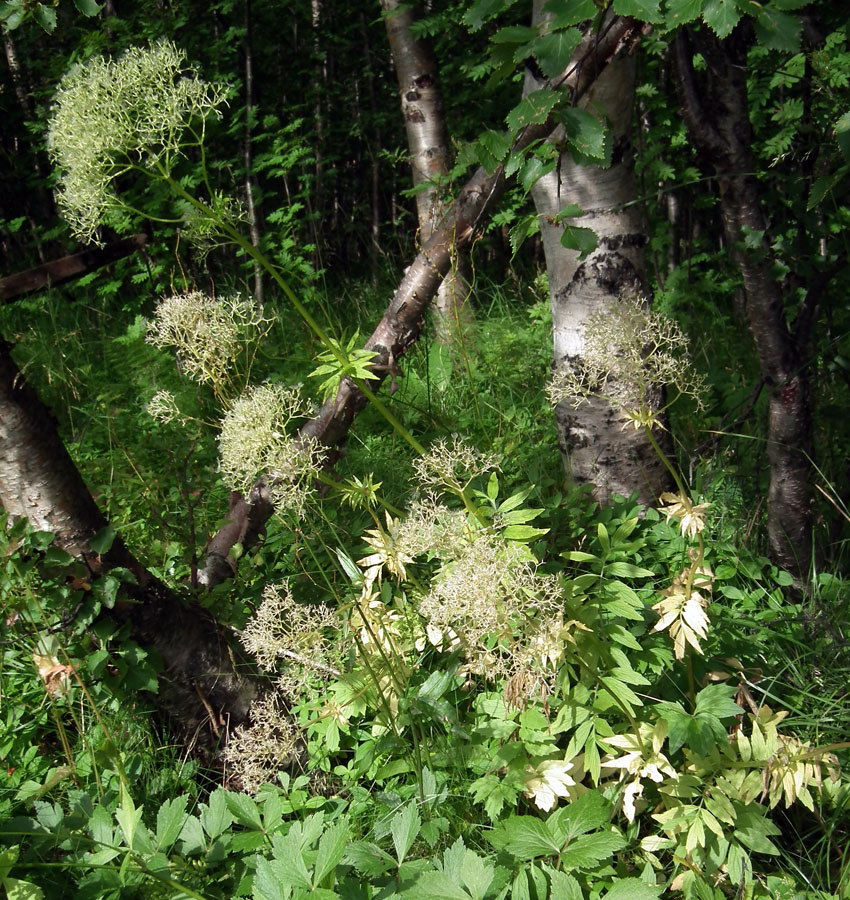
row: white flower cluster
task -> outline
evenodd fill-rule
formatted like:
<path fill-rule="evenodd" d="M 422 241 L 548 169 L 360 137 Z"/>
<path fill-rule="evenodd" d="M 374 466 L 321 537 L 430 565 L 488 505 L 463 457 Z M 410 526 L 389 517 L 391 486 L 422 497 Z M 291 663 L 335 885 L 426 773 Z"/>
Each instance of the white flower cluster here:
<path fill-rule="evenodd" d="M 281 709 L 274 695 L 270 695 L 254 703 L 250 711 L 251 727 L 238 727 L 228 741 L 225 751 L 225 758 L 239 776 L 244 790 L 248 793 L 256 793 L 263 784 L 275 781 L 278 772 L 292 766 L 298 755 L 300 731 L 285 711 Z"/>
<path fill-rule="evenodd" d="M 554 406 L 565 399 L 576 407 L 594 396 L 607 398 L 627 414 L 642 407 L 649 390 L 665 385 L 680 393 L 690 395 L 700 404 L 704 385 L 702 377 L 694 371 L 688 360 L 689 341 L 677 323 L 663 314 L 653 311 L 642 297 L 621 297 L 613 307 L 589 317 L 584 327 L 585 349 L 580 361 L 569 360 L 556 371 L 546 393 Z"/>
<path fill-rule="evenodd" d="M 152 398 L 146 406 L 147 413 L 154 419 L 163 423 L 170 423 L 175 421 L 182 422 L 184 418 L 178 406 L 175 398 L 172 392 L 165 390 L 159 390 Z"/>
<path fill-rule="evenodd" d="M 214 299 L 199 291 L 193 291 L 163 299 L 156 307 L 153 320 L 148 323 L 147 342 L 159 348 L 171 347 L 176 351 L 183 372 L 194 381 L 219 386 L 227 382 L 233 365 L 244 348 L 255 343 L 268 320 L 265 316 L 261 305 L 252 299 L 242 297 L 238 294 Z"/>
<path fill-rule="evenodd" d="M 222 421 L 219 442 L 220 469 L 232 488 L 246 493 L 260 474 L 269 476 L 273 502 L 279 512 L 292 511 L 302 514 L 310 493 L 310 481 L 321 470 L 322 454 L 314 442 L 289 438 L 287 431 L 293 420 L 309 415 L 310 410 L 298 387 L 289 387 L 276 383 L 267 383 L 250 388 L 234 402 Z"/>
<path fill-rule="evenodd" d="M 454 434 L 450 440 L 441 439 L 432 444 L 427 452 L 413 462 L 413 467 L 418 481 L 425 487 L 444 489 L 459 493 L 476 477 L 487 471 L 498 468 L 498 458 L 493 454 L 484 453 L 474 448 L 460 436 Z"/>
<path fill-rule="evenodd" d="M 114 62 L 99 56 L 74 66 L 60 83 L 48 132 L 48 150 L 60 169 L 57 201 L 77 238 L 90 243 L 107 210 L 122 207 L 111 183 L 128 169 L 141 165 L 170 171 L 172 160 L 181 153 L 183 132 L 191 120 L 216 110 L 225 100 L 225 86 L 204 82 L 185 65 L 185 55 L 173 43 L 163 40 L 147 48 L 132 48 Z"/>

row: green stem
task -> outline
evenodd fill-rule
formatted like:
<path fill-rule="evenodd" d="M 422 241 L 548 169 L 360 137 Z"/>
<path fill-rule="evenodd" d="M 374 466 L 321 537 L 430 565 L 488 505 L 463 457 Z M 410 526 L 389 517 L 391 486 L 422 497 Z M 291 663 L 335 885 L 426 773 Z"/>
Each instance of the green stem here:
<path fill-rule="evenodd" d="M 648 440 L 659 458 L 670 473 L 679 491 L 683 498 L 687 498 L 689 494 L 677 472 L 653 435 L 651 427 L 644 425 L 644 430 Z"/>

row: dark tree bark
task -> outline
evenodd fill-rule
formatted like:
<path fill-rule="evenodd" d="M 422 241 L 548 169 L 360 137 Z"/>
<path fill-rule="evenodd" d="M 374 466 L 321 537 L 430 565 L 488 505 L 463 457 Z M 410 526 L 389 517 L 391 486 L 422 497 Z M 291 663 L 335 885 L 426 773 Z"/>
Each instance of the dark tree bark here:
<path fill-rule="evenodd" d="M 486 222 L 511 182 L 500 165 L 490 176 L 482 167 L 476 171 L 447 210 L 441 222 L 408 269 L 382 319 L 364 346 L 378 355 L 371 366 L 378 380 L 369 383 L 375 391 L 383 380 L 397 371 L 397 363 L 421 335 L 424 314 L 450 267 L 455 249 L 468 247 L 478 231 Z M 566 73 L 558 82 L 571 91 L 576 99 L 582 97 L 611 60 L 622 50 L 639 40 L 643 25 L 628 18 L 615 18 L 602 34 L 588 34 L 576 51 Z M 367 405 L 368 399 L 350 379 L 344 379 L 337 392 L 301 430 L 301 436 L 333 449 L 343 442 L 356 416 Z M 199 570 L 199 583 L 210 585 L 217 584 L 216 573 L 228 575 L 219 558 L 228 555 L 230 546 L 217 535 L 208 546 L 216 546 L 216 553 Z M 554 128 L 553 120 L 541 124 L 527 126 L 517 138 L 514 148 L 520 150 L 548 136 Z M 250 503 L 231 507 L 231 514 L 223 529 L 234 535 L 248 533 L 249 527 L 245 521 L 253 507 Z"/>
<path fill-rule="evenodd" d="M 749 117 L 746 78 L 747 52 L 751 42 L 747 26 L 743 24 L 722 42 L 707 31 L 697 34 L 698 49 L 707 62 L 704 84 L 700 85 L 693 67 L 693 49 L 687 33 L 681 33 L 675 43 L 677 87 L 688 132 L 702 159 L 717 172 L 721 213 L 727 245 L 742 273 L 748 320 L 769 398 L 767 452 L 770 465 L 770 482 L 767 501 L 767 522 L 771 556 L 776 564 L 788 570 L 802 583 L 811 563 L 812 543 L 812 405 L 807 364 L 808 335 L 795 334 L 787 323 L 780 285 L 771 272 L 772 252 L 765 236 L 769 225 L 764 212 L 751 149 L 753 136 Z M 744 248 L 744 230 L 762 235 L 757 248 Z"/>
<path fill-rule="evenodd" d="M 27 293 L 63 283 L 95 270 L 144 248 L 148 242 L 148 235 L 143 233 L 105 245 L 103 248 L 94 246 L 84 251 L 57 259 L 31 269 L 0 279 L 0 302 L 9 302 Z"/>
<path fill-rule="evenodd" d="M 155 700 L 180 735 L 211 755 L 230 727 L 246 722 L 249 705 L 256 693 L 254 683 L 236 674 L 225 638 L 207 612 L 195 604 L 186 604 L 143 566 L 118 536 L 103 557 L 91 550 L 90 541 L 107 523 L 60 438 L 53 417 L 24 378 L 10 355 L 10 345 L 3 342 L 0 346 L 0 501 L 10 517 L 26 517 L 34 527 L 54 533 L 56 545 L 84 561 L 94 576 L 116 567 L 126 568 L 135 576 L 136 584 L 127 586 L 132 602 L 119 603 L 109 614 L 131 623 L 133 638 L 157 651 L 165 666 Z"/>

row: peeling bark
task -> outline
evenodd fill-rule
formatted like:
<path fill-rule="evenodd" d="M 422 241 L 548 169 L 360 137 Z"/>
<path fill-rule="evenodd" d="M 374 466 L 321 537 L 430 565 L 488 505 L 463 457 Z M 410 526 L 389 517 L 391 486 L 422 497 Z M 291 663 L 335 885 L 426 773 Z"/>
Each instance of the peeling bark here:
<path fill-rule="evenodd" d="M 446 212 L 446 203 L 440 195 L 440 182 L 448 173 L 452 157 L 436 58 L 428 40 L 414 38 L 412 28 L 417 16 L 413 8 L 396 0 L 381 0 L 389 43 L 396 71 L 401 100 L 401 109 L 406 129 L 414 187 L 423 187 L 416 196 L 420 241 L 425 244 Z M 467 305 L 469 285 L 464 275 L 466 255 L 456 249 L 457 256 L 438 290 L 434 305 L 440 337 L 449 338 L 470 314 Z"/>
<path fill-rule="evenodd" d="M 561 154 L 558 166 L 535 184 L 531 191 L 539 218 L 547 271 L 552 309 L 554 366 L 581 366 L 585 350 L 584 326 L 590 316 L 613 309 L 621 296 L 640 296 L 644 290 L 647 227 L 637 201 L 630 139 L 634 101 L 635 63 L 633 56 L 615 60 L 596 80 L 579 106 L 604 115 L 610 126 L 613 143 L 612 164 L 607 169 L 575 163 L 567 150 Z M 629 495 L 637 489 L 641 503 L 654 504 L 661 492 L 670 487 L 670 475 L 642 429 L 626 428 L 619 411 L 603 398 L 592 398 L 577 409 L 564 400 L 554 409 L 559 443 L 568 475 L 578 484 L 593 484 L 595 499 L 604 504 L 615 494 Z M 566 249 L 561 243 L 564 227 L 553 223 L 556 216 L 567 203 L 577 203 L 586 214 L 581 218 L 565 220 L 569 225 L 592 228 L 599 238 L 596 250 L 580 263 L 578 251 Z M 525 93 L 542 86 L 531 71 L 526 72 Z M 648 401 L 656 411 L 662 407 L 662 391 L 658 389 Z M 541 0 L 534 3 L 534 22 L 543 19 Z M 563 140 L 563 129 L 558 129 L 552 139 Z"/>
<path fill-rule="evenodd" d="M 811 563 L 812 497 L 811 493 L 812 407 L 807 360 L 808 335 L 794 334 L 787 324 L 780 285 L 771 273 L 772 251 L 764 235 L 757 249 L 744 249 L 744 227 L 765 234 L 769 224 L 763 210 L 759 188 L 755 178 L 746 81 L 746 61 L 750 40 L 745 26 L 740 26 L 723 42 L 707 32 L 698 35 L 698 49 L 707 62 L 704 86 L 699 84 L 693 68 L 693 50 L 686 33 L 679 34 L 675 46 L 677 88 L 688 132 L 703 160 L 717 172 L 721 212 L 726 241 L 743 276 L 748 320 L 763 378 L 769 392 L 767 453 L 770 465 L 770 482 L 767 501 L 768 535 L 773 562 L 792 573 L 800 585 Z"/>
<path fill-rule="evenodd" d="M 487 220 L 511 182 L 501 166 L 490 176 L 480 167 L 466 184 L 407 271 L 377 328 L 365 344 L 365 349 L 378 353 L 372 367 L 378 380 L 369 382 L 373 391 L 378 389 L 382 381 L 396 370 L 397 363 L 422 332 L 423 316 L 451 265 L 453 249 L 468 247 L 476 233 Z M 640 39 L 643 24 L 622 16 L 613 20 L 602 34 L 588 34 L 577 49 L 564 76 L 556 81 L 580 99 L 617 53 Z M 335 448 L 344 440 L 356 416 L 367 404 L 367 398 L 350 379 L 344 379 L 336 393 L 301 430 L 301 437 L 315 440 L 329 448 Z M 551 119 L 542 124 L 529 126 L 520 133 L 514 145 L 515 149 L 521 149 L 548 136 L 555 127 Z M 250 503 L 230 516 L 224 527 L 236 534 L 243 530 Z M 220 583 L 213 578 L 213 567 L 205 562 L 198 579 L 210 586 Z M 218 535 L 213 538 L 219 552 L 227 556 L 226 541 L 220 541 Z"/>
<path fill-rule="evenodd" d="M 247 722 L 248 708 L 257 691 L 252 682 L 236 675 L 225 638 L 207 612 L 195 604 L 187 605 L 140 563 L 118 536 L 106 555 L 100 556 L 92 550 L 89 542 L 107 523 L 60 438 L 53 417 L 23 377 L 10 354 L 10 345 L 0 343 L 0 501 L 10 517 L 26 517 L 34 527 L 54 533 L 56 545 L 84 561 L 94 576 L 119 566 L 131 571 L 138 584 L 126 586 L 133 602 L 116 604 L 115 609 L 103 613 L 130 622 L 134 639 L 155 649 L 165 664 L 155 701 L 184 739 L 211 755 L 229 727 Z M 210 709 L 217 720 L 210 721 Z"/>

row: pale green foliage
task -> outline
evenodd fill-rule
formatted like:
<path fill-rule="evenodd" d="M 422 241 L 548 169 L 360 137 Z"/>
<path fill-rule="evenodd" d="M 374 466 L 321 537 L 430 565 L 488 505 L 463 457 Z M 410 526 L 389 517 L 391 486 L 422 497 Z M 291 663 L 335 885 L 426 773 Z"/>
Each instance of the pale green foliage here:
<path fill-rule="evenodd" d="M 606 398 L 637 426 L 656 424 L 653 413 L 647 409 L 647 396 L 654 389 L 665 386 L 674 390 L 677 395 L 690 395 L 700 404 L 704 379 L 693 370 L 688 358 L 688 340 L 677 323 L 660 313 L 653 311 L 643 299 L 636 297 L 623 297 L 610 308 L 590 316 L 584 326 L 585 350 L 580 360 L 571 360 L 556 371 L 547 390 L 552 405 L 565 401 L 576 407 L 594 397 Z"/>
<path fill-rule="evenodd" d="M 310 377 L 325 377 L 318 388 L 323 402 L 335 394 L 343 378 L 348 377 L 363 380 L 375 380 L 379 377 L 371 370 L 370 365 L 373 359 L 377 356 L 375 352 L 355 347 L 359 340 L 359 332 L 355 332 L 346 344 L 333 338 L 328 338 L 329 346 L 318 354 L 319 365 L 310 373 Z"/>
<path fill-rule="evenodd" d="M 163 299 L 156 307 L 153 320 L 148 324 L 147 342 L 159 348 L 173 348 L 177 354 L 183 373 L 198 383 L 211 385 L 221 399 L 226 399 L 228 385 L 235 373 L 235 364 L 243 351 L 247 352 L 250 362 L 250 351 L 256 344 L 270 321 L 265 315 L 261 305 L 250 299 L 236 295 L 213 299 L 198 290 Z"/>
<path fill-rule="evenodd" d="M 191 121 L 216 110 L 225 100 L 225 86 L 206 83 L 185 66 L 185 55 L 173 43 L 163 40 L 146 48 L 131 48 L 115 62 L 99 56 L 73 67 L 59 85 L 48 135 L 49 154 L 61 170 L 58 186 L 59 206 L 79 240 L 90 243 L 95 237 L 95 230 L 109 209 L 122 206 L 111 185 L 122 172 L 141 166 L 168 172 L 184 146 L 182 134 Z"/>
<path fill-rule="evenodd" d="M 289 715 L 280 708 L 274 696 L 266 696 L 252 704 L 250 713 L 251 727 L 239 727 L 228 741 L 224 757 L 241 779 L 244 790 L 249 793 L 255 793 L 263 784 L 275 780 L 278 772 L 292 765 L 297 756 L 299 731 Z"/>
<path fill-rule="evenodd" d="M 309 495 L 311 478 L 319 472 L 321 465 L 321 454 L 314 442 L 289 438 L 287 431 L 294 421 L 309 415 L 310 409 L 298 387 L 288 387 L 274 382 L 250 388 L 236 400 L 222 421 L 219 439 L 220 469 L 230 486 L 246 493 L 259 475 L 269 475 L 273 500 L 280 513 L 289 510 L 301 513 Z"/>

